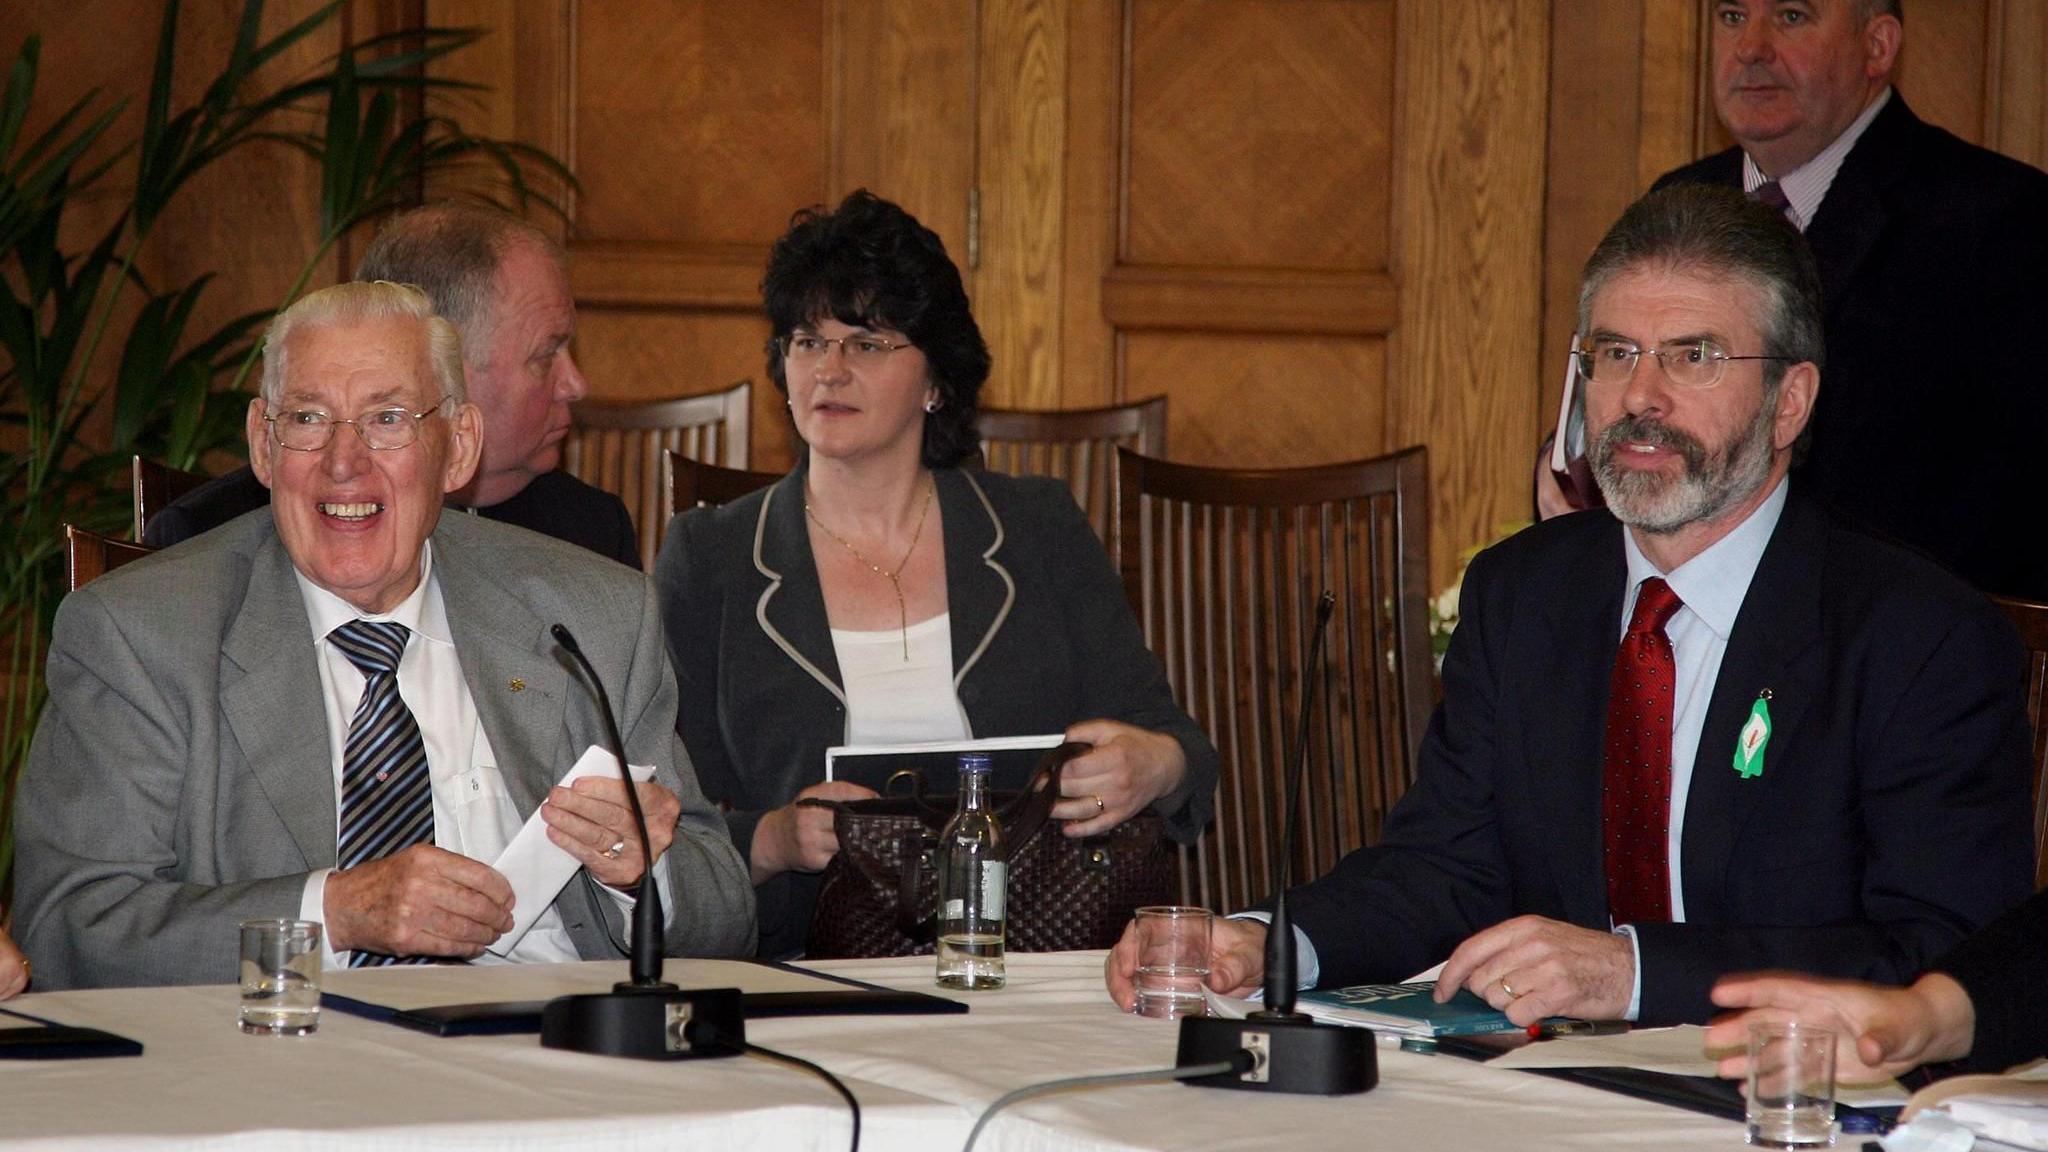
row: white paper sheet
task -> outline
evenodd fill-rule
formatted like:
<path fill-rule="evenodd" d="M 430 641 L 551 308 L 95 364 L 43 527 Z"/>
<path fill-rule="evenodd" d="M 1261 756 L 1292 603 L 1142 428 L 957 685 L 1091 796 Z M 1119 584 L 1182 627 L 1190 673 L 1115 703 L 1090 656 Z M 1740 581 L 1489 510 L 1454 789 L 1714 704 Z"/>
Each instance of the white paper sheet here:
<path fill-rule="evenodd" d="M 513 928 L 487 947 L 492 954 L 505 957 L 550 905 L 581 865 L 575 858 L 548 838 L 542 814 L 538 808 L 492 866 L 510 882 L 515 895 Z M 558 783 L 565 787 L 584 777 L 595 774 L 617 779 L 617 759 L 609 752 L 593 744 Z M 654 766 L 630 765 L 633 780 L 643 782 L 652 778 Z"/>
<path fill-rule="evenodd" d="M 1049 749 L 1059 746 L 1066 738 L 1060 733 L 882 745 L 847 745 L 830 747 L 826 750 L 824 779 L 830 781 L 838 778 L 835 774 L 836 762 L 842 758 L 918 755 L 938 752 L 951 753 L 988 752 Z"/>

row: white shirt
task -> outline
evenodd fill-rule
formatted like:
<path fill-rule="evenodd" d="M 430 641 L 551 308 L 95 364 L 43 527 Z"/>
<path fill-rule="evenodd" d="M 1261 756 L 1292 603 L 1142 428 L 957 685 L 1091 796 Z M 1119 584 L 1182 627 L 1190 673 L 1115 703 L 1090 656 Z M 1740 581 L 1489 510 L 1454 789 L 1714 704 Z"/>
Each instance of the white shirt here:
<path fill-rule="evenodd" d="M 845 738 L 849 745 L 883 745 L 967 739 L 970 733 L 968 720 L 954 689 L 949 613 L 943 613 L 902 630 L 860 631 L 830 630 L 847 706 Z"/>
<path fill-rule="evenodd" d="M 420 727 L 430 772 L 437 847 L 486 862 L 495 860 L 523 825 L 488 740 L 461 669 L 432 562 L 431 540 L 422 544 L 420 582 L 409 596 L 387 614 L 367 615 L 294 570 L 311 627 L 322 692 L 333 777 L 338 838 L 346 735 L 367 679 L 327 636 L 336 628 L 356 619 L 397 622 L 410 631 L 397 673 L 399 693 Z M 556 910 L 550 907 L 504 959 L 486 952 L 472 963 L 533 963 L 575 961 L 581 959 Z M 325 921 L 324 886 L 332 868 L 311 873 L 302 896 L 300 918 Z M 325 967 L 346 967 L 350 953 L 334 951 L 331 938 L 322 937 Z M 606 889 L 625 908 L 633 899 Z"/>
<path fill-rule="evenodd" d="M 1790 205 L 1793 222 L 1802 233 L 1809 227 L 1841 166 L 1857 141 L 1890 98 L 1892 90 L 1887 86 L 1840 135 L 1818 154 L 1799 168 L 1778 177 L 1778 182 Z M 1750 193 L 1770 179 L 1745 151 L 1743 163 L 1743 185 L 1745 193 Z"/>
<path fill-rule="evenodd" d="M 1788 498 L 1789 481 L 1781 479 L 1768 498 L 1725 536 L 1671 572 L 1661 572 L 1642 553 L 1629 530 L 1622 532 L 1628 574 L 1621 614 L 1616 623 L 1617 640 L 1625 633 L 1642 581 L 1661 575 L 1683 603 L 1664 628 L 1673 648 L 1676 704 L 1673 717 L 1672 773 L 1667 850 L 1673 923 L 1685 921 L 1681 865 L 1684 813 L 1700 737 L 1726 647 L 1747 592 Z M 1301 987 L 1313 987 L 1320 975 L 1319 959 L 1305 933 L 1295 927 Z M 1616 929 L 1629 938 L 1635 954 L 1635 978 L 1626 1019 L 1635 1019 L 1639 1013 L 1641 986 L 1640 956 L 1632 929 L 1624 925 Z M 1250 918 L 1265 919 L 1263 912 Z"/>

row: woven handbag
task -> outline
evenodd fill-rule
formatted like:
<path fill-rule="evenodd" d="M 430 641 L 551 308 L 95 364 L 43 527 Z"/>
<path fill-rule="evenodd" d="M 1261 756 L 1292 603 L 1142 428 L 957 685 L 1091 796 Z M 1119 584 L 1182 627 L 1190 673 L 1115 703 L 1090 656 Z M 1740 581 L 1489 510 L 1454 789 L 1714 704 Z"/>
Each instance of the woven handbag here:
<path fill-rule="evenodd" d="M 1178 886 L 1177 861 L 1159 815 L 1145 811 L 1102 835 L 1079 840 L 1064 836 L 1051 816 L 1064 764 L 1090 747 L 1071 741 L 1047 752 L 1024 792 L 996 794 L 992 799 L 1003 832 L 1008 874 L 1006 947 L 1027 952 L 1110 948 L 1139 906 L 1174 903 Z M 924 955 L 934 951 L 938 837 L 958 806 L 955 794 L 927 796 L 916 772 L 900 772 L 890 778 L 891 791 L 902 778 L 911 782 L 911 794 L 852 801 L 802 800 L 801 805 L 832 808 L 839 850 L 824 872 L 810 928 L 806 954 L 813 959 Z"/>

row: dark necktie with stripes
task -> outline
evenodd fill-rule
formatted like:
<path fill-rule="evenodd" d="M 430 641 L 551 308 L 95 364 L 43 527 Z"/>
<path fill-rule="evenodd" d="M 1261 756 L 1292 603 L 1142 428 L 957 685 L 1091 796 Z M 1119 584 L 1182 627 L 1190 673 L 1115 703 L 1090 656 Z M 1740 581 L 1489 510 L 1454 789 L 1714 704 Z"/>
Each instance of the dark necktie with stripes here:
<path fill-rule="evenodd" d="M 412 845 L 434 843 L 434 819 L 430 777 L 421 731 L 398 691 L 396 671 L 408 638 L 408 628 L 398 623 L 356 620 L 334 629 L 328 637 L 367 679 L 349 730 L 344 749 L 338 867 L 343 870 L 399 852 Z M 359 950 L 352 952 L 351 967 L 429 962 L 425 957 L 396 957 Z"/>
<path fill-rule="evenodd" d="M 1776 209 L 1797 229 L 1799 222 L 1791 204 L 1781 185 L 1776 181 L 1766 181 L 1748 193 L 1750 199 Z"/>

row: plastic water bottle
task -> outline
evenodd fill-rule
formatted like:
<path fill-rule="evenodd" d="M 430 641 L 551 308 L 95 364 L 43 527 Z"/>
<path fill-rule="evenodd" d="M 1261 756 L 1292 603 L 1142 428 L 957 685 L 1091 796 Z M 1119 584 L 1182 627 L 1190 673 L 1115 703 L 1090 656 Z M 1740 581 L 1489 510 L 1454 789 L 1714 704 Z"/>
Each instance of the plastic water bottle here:
<path fill-rule="evenodd" d="M 988 793 L 991 765 L 988 755 L 971 753 L 960 756 L 959 807 L 939 837 L 937 983 L 941 987 L 972 990 L 1002 987 L 1005 982 L 1004 953 L 1007 873 L 1000 825 L 989 808 Z"/>

